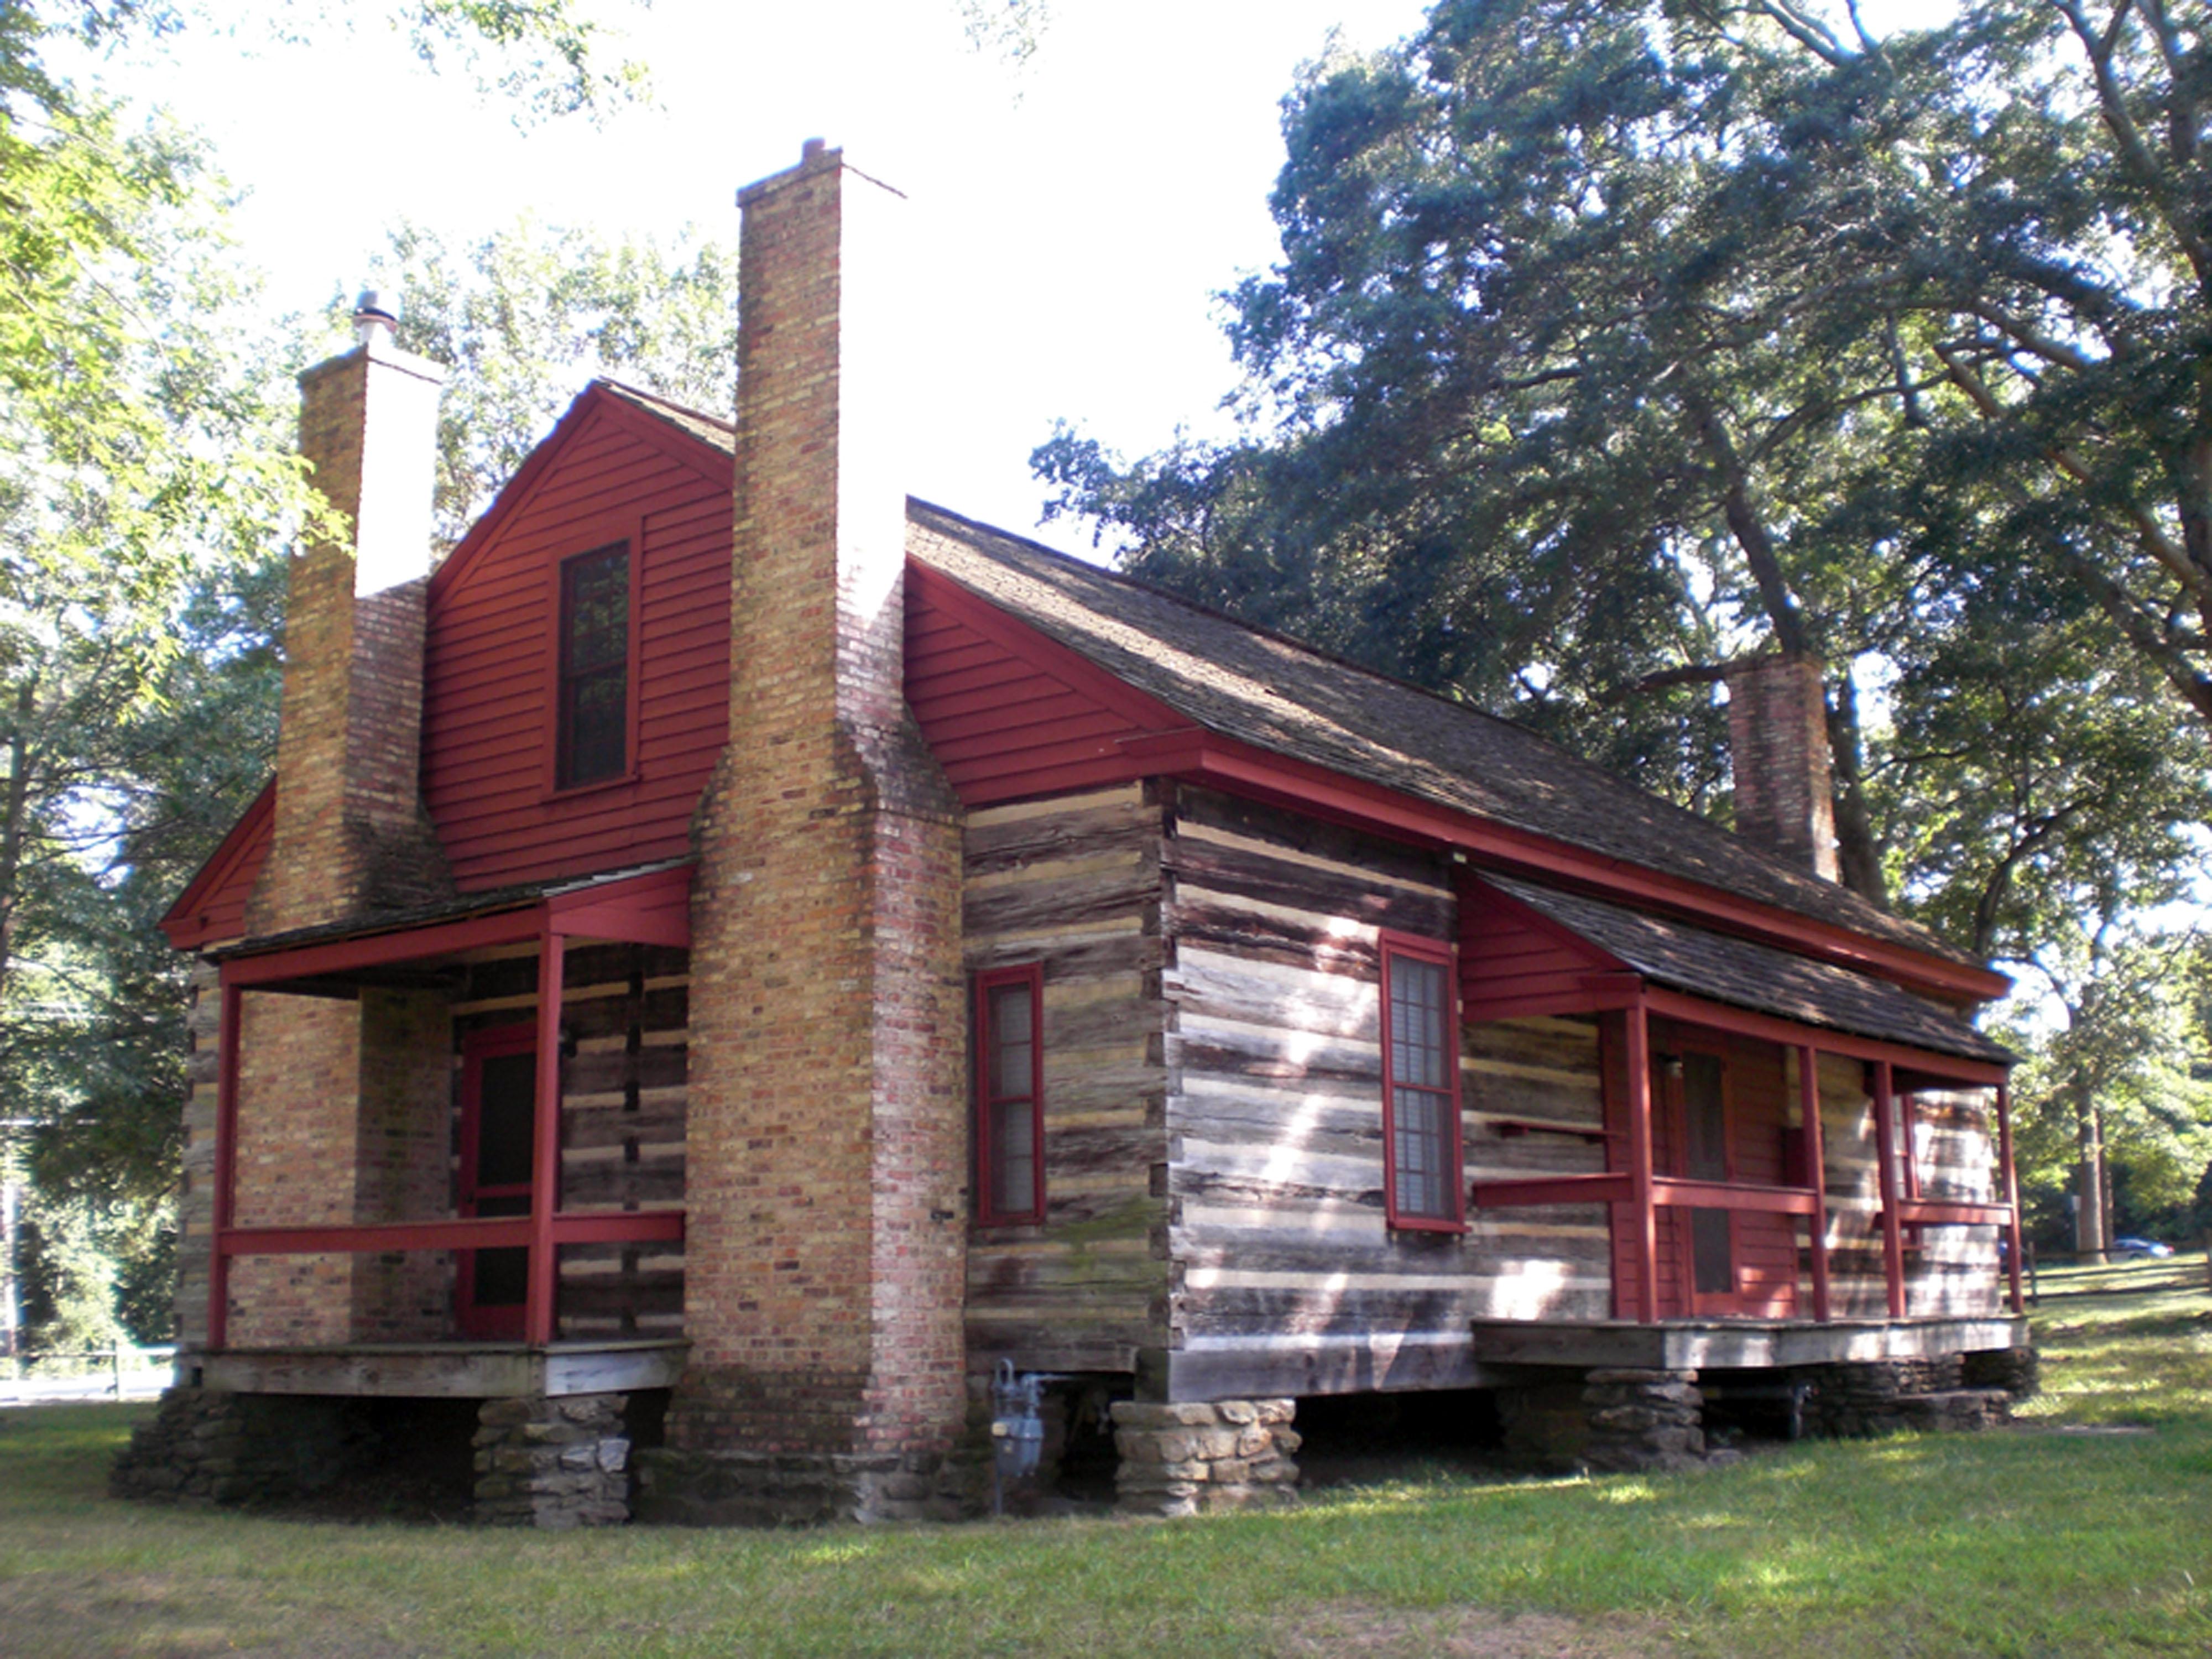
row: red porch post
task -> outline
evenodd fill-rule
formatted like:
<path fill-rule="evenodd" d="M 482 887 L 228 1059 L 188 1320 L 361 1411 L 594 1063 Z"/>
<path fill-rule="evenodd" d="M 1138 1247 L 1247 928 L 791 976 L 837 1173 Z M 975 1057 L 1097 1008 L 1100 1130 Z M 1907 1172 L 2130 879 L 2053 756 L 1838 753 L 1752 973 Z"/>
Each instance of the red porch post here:
<path fill-rule="evenodd" d="M 243 988 L 231 982 L 228 971 L 220 973 L 217 1058 L 217 1103 L 213 1161 L 207 1347 L 216 1352 L 227 1346 L 228 1260 L 225 1251 L 226 1236 L 234 1224 L 239 1082 Z"/>
<path fill-rule="evenodd" d="M 2021 1280 L 2022 1238 L 2008 1109 L 2008 1085 L 2001 1082 L 1996 1088 L 1996 1108 L 2003 1201 L 2008 1206 L 2007 1259 L 2010 1306 L 2015 1314 L 2025 1312 Z"/>
<path fill-rule="evenodd" d="M 541 933 L 537 1010 L 535 1097 L 530 1239 L 524 1340 L 533 1347 L 549 1344 L 555 1335 L 557 1254 L 554 1241 L 554 1220 L 558 1201 L 561 1036 L 565 936 L 548 927 Z"/>
<path fill-rule="evenodd" d="M 1656 1275 L 1656 1232 L 1653 1181 L 1651 1075 L 1647 1011 L 1640 994 L 1628 1006 L 1626 1014 L 1632 1205 L 1634 1220 L 1634 1253 L 1638 1276 L 1638 1318 L 1641 1323 L 1656 1323 L 1659 1316 Z"/>
<path fill-rule="evenodd" d="M 1798 1049 L 1801 1107 L 1808 1171 L 1816 1208 L 1808 1221 L 1814 1315 L 1817 1322 L 1827 1323 L 1832 1318 L 1829 1264 L 1826 1238 L 1826 1211 L 1824 1148 L 1818 1085 L 1818 1052 L 1807 1045 Z"/>
<path fill-rule="evenodd" d="M 1887 1060 L 1876 1060 L 1874 1066 L 1875 1080 L 1874 1095 L 1888 1312 L 1893 1319 L 1905 1316 L 1906 1304 L 1897 1160 L 1892 1065 Z"/>

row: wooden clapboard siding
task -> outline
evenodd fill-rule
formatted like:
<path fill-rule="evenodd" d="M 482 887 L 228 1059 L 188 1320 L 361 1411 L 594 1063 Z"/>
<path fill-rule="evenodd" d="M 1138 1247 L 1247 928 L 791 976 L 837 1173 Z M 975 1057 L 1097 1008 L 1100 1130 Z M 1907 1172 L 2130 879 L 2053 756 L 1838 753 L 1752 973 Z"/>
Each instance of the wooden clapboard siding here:
<path fill-rule="evenodd" d="M 466 567 L 434 583 L 426 636 L 422 790 L 459 887 L 467 892 L 685 854 L 692 810 L 728 729 L 730 504 L 726 459 L 703 464 L 690 442 L 606 393 L 587 393 L 526 490 L 455 556 Z M 553 714 L 548 694 L 556 617 L 558 564 L 567 557 L 627 538 L 635 566 L 637 711 L 630 772 L 619 782 L 556 794 L 549 791 Z"/>
<path fill-rule="evenodd" d="M 684 1202 L 689 957 L 681 950 L 635 946 L 593 946 L 569 951 L 564 963 L 562 1024 L 572 1046 L 562 1069 L 561 1206 L 571 1211 L 623 1211 Z M 684 1253 L 681 1244 L 563 1246 L 560 1253 L 557 1311 L 561 1337 L 678 1336 L 683 1331 Z M 460 1042 L 471 1032 L 529 1020 L 535 1008 L 536 957 L 518 955 L 471 964 L 454 1005 L 456 1109 L 458 1112 Z"/>
<path fill-rule="evenodd" d="M 1322 1378 L 1312 1387 L 1370 1386 L 1403 1344 L 1462 1343 L 1476 1317 L 1604 1317 L 1611 1294 L 1605 1214 L 1589 1206 L 1474 1215 L 1465 1236 L 1393 1231 L 1384 1212 L 1378 982 L 1382 929 L 1450 941 L 1458 926 L 1451 866 L 1439 856 L 1206 791 L 1179 792 L 1167 847 L 1169 1240 L 1173 1258 L 1169 1367 L 1186 1346 L 1216 1371 L 1232 1350 L 1237 1376 Z M 1602 1127 L 1595 1025 L 1558 1019 L 1463 1029 L 1464 1140 L 1469 1176 L 1603 1168 L 1602 1147 L 1577 1136 L 1502 1136 L 1490 1126 L 1503 1118 L 1556 1121 L 1566 1127 Z M 1315 1343 L 1351 1343 L 1366 1358 L 1317 1370 L 1310 1362 Z"/>
<path fill-rule="evenodd" d="M 1166 1279 L 1154 1171 L 1164 1158 L 1160 981 L 1161 806 L 1143 785 L 1133 784 L 1048 801 L 978 808 L 969 812 L 964 841 L 963 924 L 965 961 L 970 972 L 1033 962 L 1042 964 L 1046 1218 L 1042 1224 L 976 1230 L 969 1243 L 966 1322 L 970 1364 L 980 1370 L 1010 1357 L 1020 1370 L 1133 1371 L 1139 1351 L 1164 1346 Z"/>

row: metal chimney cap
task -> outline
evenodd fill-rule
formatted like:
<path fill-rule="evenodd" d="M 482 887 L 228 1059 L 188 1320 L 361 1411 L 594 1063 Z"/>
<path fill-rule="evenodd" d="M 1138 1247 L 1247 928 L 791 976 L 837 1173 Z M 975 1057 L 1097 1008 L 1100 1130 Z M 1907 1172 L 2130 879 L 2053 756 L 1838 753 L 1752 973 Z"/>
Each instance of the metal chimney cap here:
<path fill-rule="evenodd" d="M 362 291 L 357 299 L 353 318 L 358 340 L 365 344 L 380 333 L 388 338 L 395 333 L 398 315 L 397 301 L 387 306 L 378 290 L 368 289 Z"/>

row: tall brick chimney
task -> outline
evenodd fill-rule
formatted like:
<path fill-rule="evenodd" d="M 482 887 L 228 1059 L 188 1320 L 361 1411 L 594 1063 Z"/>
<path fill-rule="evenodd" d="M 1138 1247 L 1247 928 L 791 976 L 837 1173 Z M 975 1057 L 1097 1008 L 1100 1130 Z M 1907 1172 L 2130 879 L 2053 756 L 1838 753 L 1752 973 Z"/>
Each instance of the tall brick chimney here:
<path fill-rule="evenodd" d="M 714 1467 L 715 1491 L 744 1492 L 752 1457 L 817 1458 L 844 1513 L 885 1513 L 885 1480 L 912 1482 L 945 1451 L 964 1421 L 964 994 L 960 943 L 961 809 L 902 702 L 904 483 L 899 459 L 915 390 L 900 372 L 904 284 L 893 240 L 902 198 L 811 140 L 798 166 L 743 190 L 731 737 L 697 817 L 688 1099 L 686 1318 L 692 1365 L 672 1405 L 664 1492 L 684 1467 Z M 766 1492 L 738 1500 L 731 1519 L 775 1509 Z"/>
<path fill-rule="evenodd" d="M 1727 678 L 1736 833 L 1831 883 L 1840 878 L 1822 664 L 1808 657 L 1780 655 L 1748 659 L 1729 669 Z"/>
<path fill-rule="evenodd" d="M 452 885 L 418 795 L 422 670 L 438 401 L 443 368 L 399 349 L 392 339 L 393 316 L 367 293 L 356 315 L 359 345 L 301 374 L 300 447 L 315 485 L 348 522 L 349 539 L 312 538 L 292 562 L 288 595 L 276 813 L 271 854 L 249 908 L 249 930 L 258 934 L 405 906 L 449 895 Z"/>
<path fill-rule="evenodd" d="M 311 537 L 289 568 L 274 829 L 270 850 L 246 909 L 253 935 L 375 915 L 451 895 L 450 876 L 418 795 L 422 681 L 437 404 L 443 368 L 395 346 L 392 315 L 372 294 L 361 297 L 356 348 L 302 373 L 300 447 L 315 485 L 346 520 L 343 538 Z M 423 1218 L 447 1206 L 451 1102 L 450 1027 L 442 995 L 432 991 L 366 988 L 354 1000 L 255 994 L 245 1001 L 238 1135 L 257 1172 L 240 1196 L 240 1225 L 313 1225 Z M 441 1259 L 422 1253 L 257 1259 L 238 1263 L 232 1279 L 234 1344 L 428 1340 L 443 1334 L 448 1295 Z"/>

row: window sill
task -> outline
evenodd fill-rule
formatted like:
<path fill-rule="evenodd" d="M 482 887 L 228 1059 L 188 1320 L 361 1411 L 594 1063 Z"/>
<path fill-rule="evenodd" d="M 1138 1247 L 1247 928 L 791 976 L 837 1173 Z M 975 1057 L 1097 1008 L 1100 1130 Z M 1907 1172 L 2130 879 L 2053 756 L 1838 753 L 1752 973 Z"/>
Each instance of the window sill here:
<path fill-rule="evenodd" d="M 1388 1226 L 1390 1231 L 1452 1235 L 1465 1235 L 1470 1229 L 1466 1221 L 1413 1217 L 1392 1217 L 1388 1219 Z"/>
<path fill-rule="evenodd" d="M 547 789 L 542 792 L 539 799 L 541 805 L 548 805 L 635 785 L 640 781 L 641 775 L 637 769 L 633 768 L 617 775 L 585 783 Z"/>

